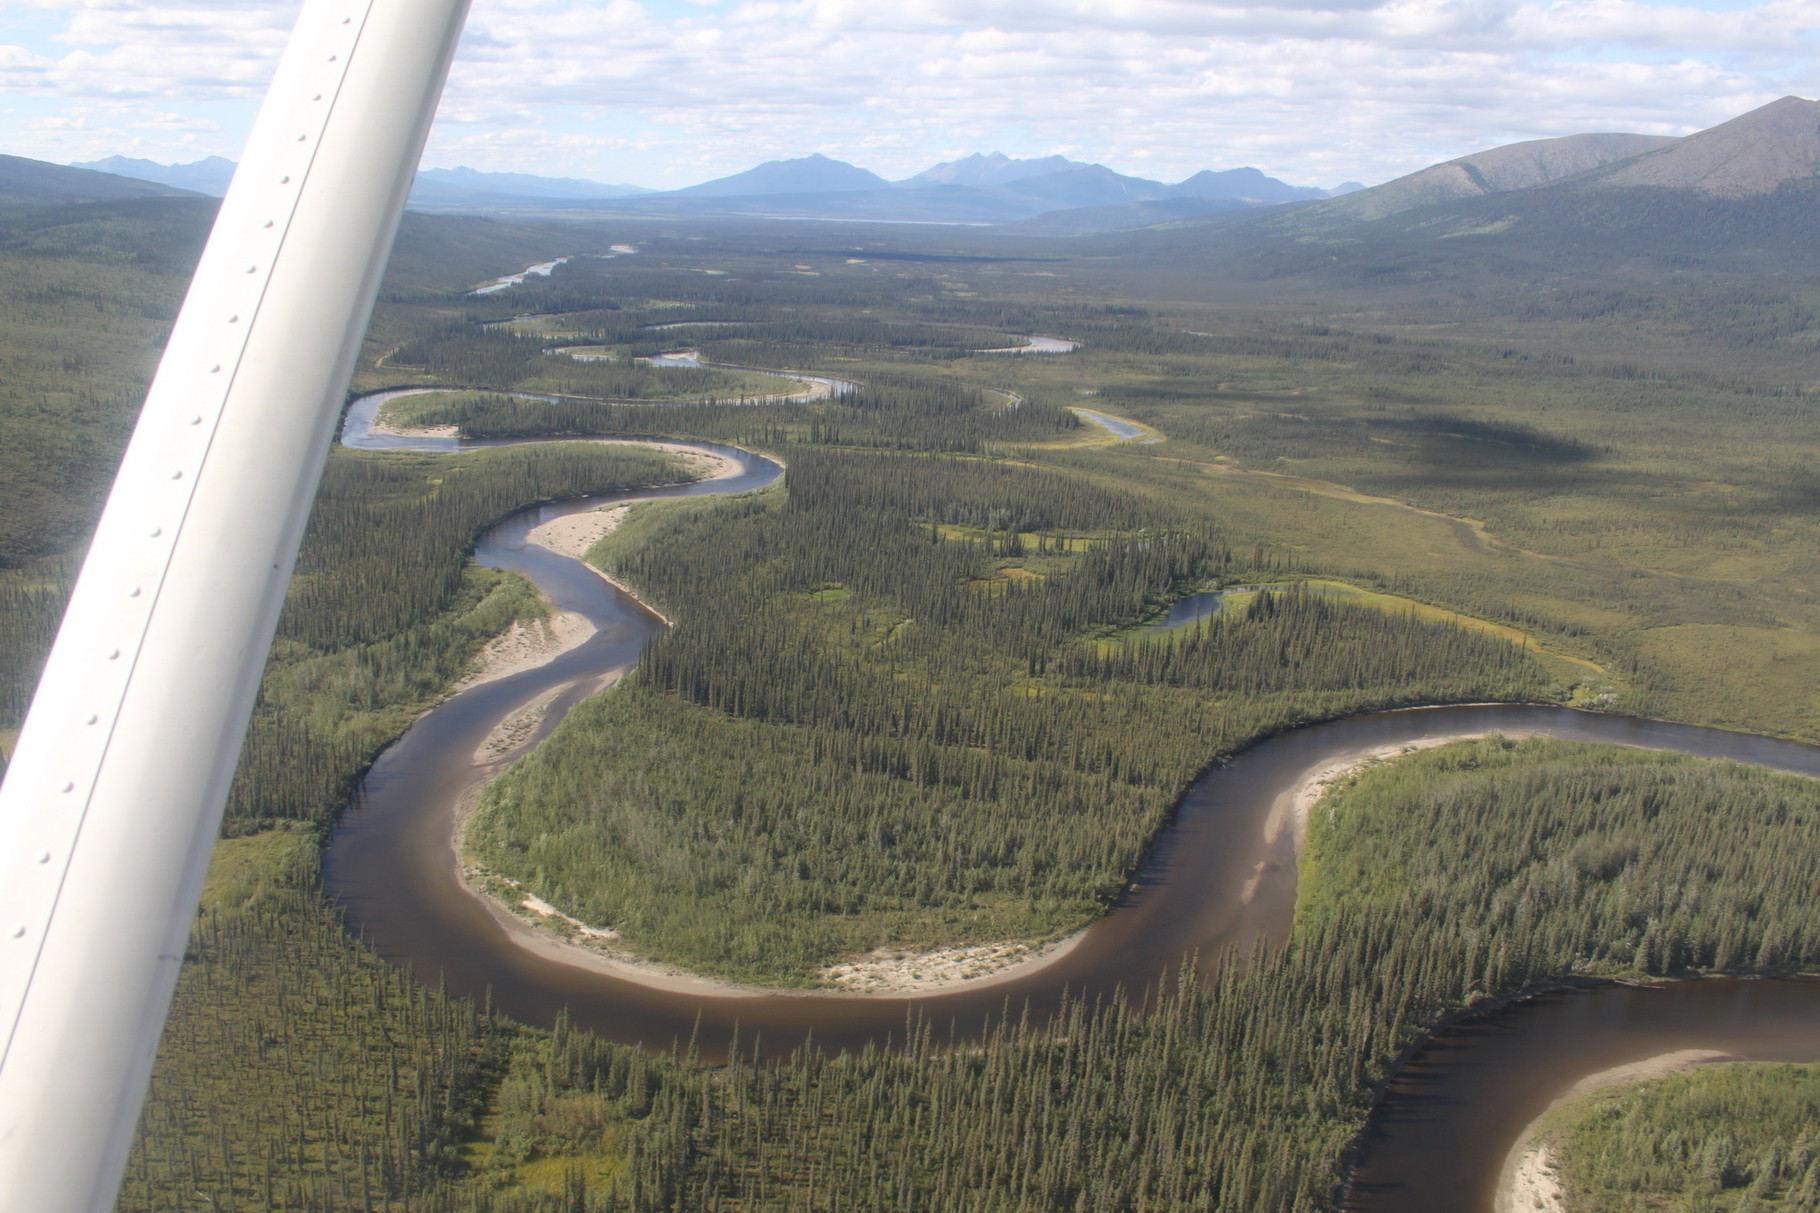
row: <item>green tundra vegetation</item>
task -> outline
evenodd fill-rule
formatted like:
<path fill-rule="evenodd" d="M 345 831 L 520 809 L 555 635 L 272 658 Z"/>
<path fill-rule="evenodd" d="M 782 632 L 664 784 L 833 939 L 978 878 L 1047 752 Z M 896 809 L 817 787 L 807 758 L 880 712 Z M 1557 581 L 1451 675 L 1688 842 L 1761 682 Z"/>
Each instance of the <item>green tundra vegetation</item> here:
<path fill-rule="evenodd" d="M 1815 734 L 1820 664 L 1815 601 L 1806 587 L 1814 549 L 1809 384 L 1797 356 L 1811 345 L 1811 301 L 1800 286 L 1715 281 L 1699 285 L 1563 288 L 1512 313 L 1487 308 L 1484 280 L 1371 301 L 1350 284 L 1262 285 L 1243 303 L 1231 281 L 1159 299 L 1164 270 L 1140 249 L 1112 265 L 1053 242 L 969 247 L 878 255 L 878 235 L 851 231 L 852 258 L 812 252 L 765 229 L 736 229 L 701 240 L 653 239 L 635 259 L 579 263 L 459 314 L 481 322 L 543 312 L 586 291 L 611 292 L 624 334 L 688 318 L 724 323 L 679 330 L 709 361 L 826 372 L 881 386 L 887 373 L 987 394 L 970 416 L 929 417 L 919 440 L 910 420 L 857 416 L 859 400 L 742 413 L 526 402 L 437 418 L 491 436 L 540 432 L 670 433 L 769 444 L 790 439 L 915 449 L 938 433 L 959 452 L 1080 441 L 1078 421 L 1044 439 L 1032 422 L 1083 403 L 1151 426 L 1167 440 L 1081 453 L 1081 470 L 1208 501 L 1231 533 L 1307 554 L 1311 564 L 1359 574 L 1366 583 L 1524 628 L 1601 665 L 1631 710 L 1796 736 Z M 856 314 L 873 323 L 981 325 L 981 339 L 1040 331 L 1087 342 L 1069 356 L 928 356 L 885 346 L 850 327 Z M 1578 345 L 1561 294 L 1597 312 Z M 1611 332 L 1625 322 L 1637 330 L 1632 360 L 1616 360 Z M 1025 401 L 1018 409 L 998 406 L 1006 391 Z"/>
<path fill-rule="evenodd" d="M 497 394 L 468 394 L 441 406 L 422 408 L 413 413 L 419 425 L 456 425 L 466 437 L 491 439 L 535 437 L 556 434 L 675 434 L 769 447 L 801 437 L 815 444 L 969 453 L 1014 443 L 1044 443 L 1080 434 L 1085 425 L 1077 415 L 1055 404 L 949 382 L 928 383 L 881 370 L 855 390 L 813 403 L 767 403 L 761 410 L 749 404 L 717 402 L 694 405 L 629 404 L 577 399 L 547 401 Z"/>
<path fill-rule="evenodd" d="M 475 845 L 572 912 L 614 923 L 645 952 L 750 980 L 801 985 L 826 958 L 887 939 L 915 944 L 1059 934 L 1099 910 L 1196 770 L 1273 729 L 1374 706 L 1487 696 L 1553 699 L 1812 739 L 1820 735 L 1811 358 L 1819 293 L 1805 277 L 1741 279 L 1696 259 L 1656 276 L 1598 261 L 1507 274 L 1453 239 L 1418 273 L 1412 244 L 1298 242 L 1273 268 L 1192 231 L 1057 242 L 951 230 L 672 221 L 567 227 L 413 218 L 401 238 L 355 385 L 437 387 L 407 417 L 481 436 L 668 436 L 742 442 L 780 455 L 788 483 L 748 499 L 644 508 L 593 555 L 679 620 L 627 686 L 587 705 L 497 789 Z M 664 458 L 561 446 L 445 455 L 335 454 L 249 739 L 122 1209 L 1330 1209 L 1375 1083 L 1426 1027 L 1468 1005 L 1569 977 L 1811 967 L 1820 938 L 1812 906 L 1773 890 L 1812 888 L 1813 784 L 1736 768 L 1587 748 L 1490 742 L 1413 757 L 1359 778 L 1316 823 L 1295 933 L 1280 949 L 1028 1024 L 1017 1014 L 963 1049 L 932 1029 L 859 1055 L 737 1061 L 720 1068 L 518 1024 L 412 983 L 341 932 L 316 877 L 320 839 L 373 753 L 458 678 L 489 635 L 541 611 L 523 582 L 463 565 L 475 531 L 521 504 L 682 474 Z M 14 726 L 210 208 L 157 200 L 2 214 L 0 437 L 19 474 L 0 478 L 0 730 Z M 1141 626 L 1187 592 L 1269 585 L 1195 627 L 1154 634 Z M 830 399 L 753 405 L 764 373 L 797 371 L 861 384 Z M 474 297 L 475 284 L 564 253 L 583 256 L 509 291 Z M 1117 442 L 1070 410 L 1082 405 L 1145 425 L 1160 441 Z M 635 359 L 687 346 L 740 372 L 648 368 Z M 1024 333 L 1085 341 L 1070 355 L 1002 355 Z M 749 889 L 780 907 L 765 924 L 737 911 Z M 572 343 L 613 355 L 586 363 L 546 351 Z M 735 822 L 702 816 L 738 792 Z M 637 257 L 586 257 L 631 239 Z"/>
<path fill-rule="evenodd" d="M 471 324 L 454 322 L 423 338 L 405 343 L 387 353 L 380 364 L 387 370 L 398 370 L 405 379 L 561 396 L 582 396 L 612 400 L 704 401 L 764 398 L 804 391 L 802 383 L 779 377 L 692 367 L 654 367 L 638 363 L 632 353 L 603 345 L 550 347 L 547 341 L 494 328 L 476 330 Z"/>
<path fill-rule="evenodd" d="M 1574 1213 L 1629 1213 L 1656 1209 L 1684 1213 L 1743 1210 L 1806 1210 L 1820 1206 L 1820 1066 L 1755 1063 L 1729 1063 L 1661 1077 L 1638 1085 L 1596 1092 L 1548 1113 L 1537 1140 L 1546 1143 L 1556 1167 L 1564 1207 Z"/>

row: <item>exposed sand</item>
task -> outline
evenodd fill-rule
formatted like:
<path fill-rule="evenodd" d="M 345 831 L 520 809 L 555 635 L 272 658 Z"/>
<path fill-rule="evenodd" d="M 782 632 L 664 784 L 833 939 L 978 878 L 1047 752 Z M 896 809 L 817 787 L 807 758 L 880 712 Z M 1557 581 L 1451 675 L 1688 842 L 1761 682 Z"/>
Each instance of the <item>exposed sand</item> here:
<path fill-rule="evenodd" d="M 572 440 L 611 445 L 628 445 L 662 450 L 682 458 L 685 463 L 701 473 L 689 479 L 691 483 L 706 483 L 738 476 L 741 468 L 739 461 L 733 457 L 701 450 L 681 443 L 628 439 L 580 438 Z M 636 504 L 635 500 L 625 504 Z"/>
<path fill-rule="evenodd" d="M 371 434 L 403 438 L 451 438 L 459 436 L 459 428 L 455 425 L 408 427 L 399 426 L 384 419 L 384 409 L 374 417 L 368 428 Z"/>
<path fill-rule="evenodd" d="M 1604 1089 L 1633 1084 L 1712 1063 L 1740 1060 L 1731 1054 L 1714 1050 L 1683 1049 L 1610 1068 L 1581 1078 L 1529 1125 L 1507 1157 L 1500 1178 L 1495 1203 L 1496 1213 L 1565 1213 L 1562 1188 L 1558 1178 L 1558 1167 L 1547 1144 L 1536 1139 L 1541 1122 L 1550 1112 L 1574 1100 Z"/>
<path fill-rule="evenodd" d="M 594 634 L 595 628 L 587 619 L 575 613 L 553 610 L 544 620 L 528 623 L 517 620 L 505 631 L 487 643 L 478 656 L 473 671 L 448 691 L 450 695 L 527 670 L 536 668 L 585 642 Z"/>
<path fill-rule="evenodd" d="M 1371 766 L 1413 753 L 1462 741 L 1479 739 L 1491 735 L 1490 729 L 1428 738 L 1416 742 L 1388 745 L 1336 759 L 1308 770 L 1297 784 L 1278 796 L 1265 827 L 1265 841 L 1274 846 L 1287 828 L 1293 830 L 1294 849 L 1299 856 L 1305 848 L 1311 813 L 1331 788 Z M 1506 737 L 1521 738 L 1534 734 L 1521 730 L 1499 730 Z"/>
<path fill-rule="evenodd" d="M 527 533 L 527 540 L 558 554 L 581 560 L 594 544 L 617 528 L 623 521 L 630 507 L 624 504 L 588 512 L 561 516 L 542 523 Z"/>
<path fill-rule="evenodd" d="M 900 997 L 997 984 L 1021 978 L 1062 960 L 1081 942 L 1088 928 L 1046 945 L 1017 941 L 922 951 L 882 948 L 826 966 L 815 973 L 824 984 L 815 990 L 794 991 L 737 985 L 637 958 L 614 945 L 620 936 L 610 928 L 593 928 L 522 892 L 514 882 L 461 864 L 459 835 L 485 781 L 473 787 L 459 815 L 455 855 L 465 885 L 491 909 L 517 944 L 543 957 L 657 989 L 714 997 L 734 997 L 844 994 L 855 997 Z M 1421 750 L 1489 735 L 1481 731 L 1425 739 L 1420 742 L 1379 747 L 1314 767 L 1278 799 L 1265 825 L 1266 843 L 1274 844 L 1292 827 L 1296 852 L 1302 851 L 1310 813 L 1331 787 L 1370 765 Z M 507 733 L 519 716 L 536 708 L 535 702 L 514 714 L 495 733 L 503 757 L 537 726 L 533 721 L 514 742 Z M 510 909 L 498 897 L 502 884 L 509 888 Z M 492 753 L 493 737 L 475 757 L 487 753 Z M 618 522 L 596 523 L 608 532 Z M 624 673 L 616 672 L 602 686 Z"/>
<path fill-rule="evenodd" d="M 537 623 L 516 622 L 482 648 L 473 671 L 449 690 L 451 695 L 543 664 L 589 640 L 596 629 L 581 615 L 552 609 L 546 619 Z M 555 517 L 530 530 L 527 539 L 556 553 L 580 560 L 594 543 L 618 527 L 632 502 L 627 502 L 597 510 Z M 731 457 L 700 451 L 680 444 L 615 440 L 589 440 L 613 444 L 655 447 L 681 456 L 700 473 L 697 482 L 720 480 L 740 474 L 740 463 Z M 386 431 L 409 436 L 429 431 Z M 534 730 L 535 722 L 525 732 Z"/>
<path fill-rule="evenodd" d="M 591 927 L 497 875 L 463 866 L 462 881 L 491 911 L 517 945 L 542 958 L 657 990 L 717 998 L 780 997 L 896 997 L 954 989 L 964 984 L 973 989 L 1014 980 L 1061 960 L 1077 945 L 1084 931 L 1041 948 L 1019 943 L 936 950 L 928 953 L 880 952 L 820 971 L 823 977 L 847 967 L 856 971 L 853 979 L 830 978 L 832 985 L 800 990 L 747 986 L 708 977 L 642 958 L 621 949 L 618 932 L 609 927 Z M 477 785 L 469 802 L 469 811 L 480 789 Z"/>
<path fill-rule="evenodd" d="M 611 941 L 619 938 L 618 932 L 608 929 L 600 929 L 588 927 L 578 919 L 563 914 L 549 903 L 533 895 L 525 894 L 519 902 L 521 908 L 540 918 L 562 924 L 581 937 Z"/>
<path fill-rule="evenodd" d="M 1071 952 L 1085 934 L 1084 930 L 1044 946 L 1016 941 L 918 952 L 880 948 L 848 961 L 818 969 L 817 975 L 835 991 L 890 996 L 951 989 L 964 983 L 974 987 L 996 984 L 1024 976 L 1056 962 Z"/>
<path fill-rule="evenodd" d="M 1547 1146 L 1538 1145 L 1521 1156 L 1513 1170 L 1507 1162 L 1505 1177 L 1501 1178 L 1495 1209 L 1499 1213 L 1564 1213 L 1563 1192 L 1556 1174 L 1556 1165 Z"/>
<path fill-rule="evenodd" d="M 519 947 L 542 959 L 614 978 L 651 989 L 702 997 L 731 998 L 787 996 L 793 992 L 732 984 L 643 960 L 617 949 L 617 933 L 608 928 L 590 928 L 550 906 L 513 888 L 509 894 L 514 904 L 509 908 L 491 893 L 500 878 L 478 873 L 464 873 L 469 887 Z"/>
<path fill-rule="evenodd" d="M 552 703 L 567 688 L 557 687 L 544 692 L 506 717 L 474 752 L 473 760 L 476 765 L 484 765 L 500 761 L 514 754 L 532 737 L 543 722 Z"/>

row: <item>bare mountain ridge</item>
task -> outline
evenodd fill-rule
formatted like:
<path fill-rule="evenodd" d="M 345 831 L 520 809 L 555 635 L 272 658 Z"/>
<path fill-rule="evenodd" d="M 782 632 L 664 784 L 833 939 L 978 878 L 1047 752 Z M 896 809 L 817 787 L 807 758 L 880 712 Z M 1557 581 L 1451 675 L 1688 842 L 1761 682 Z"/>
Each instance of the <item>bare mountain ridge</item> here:
<path fill-rule="evenodd" d="M 788 195 L 835 193 L 887 188 L 889 184 L 885 179 L 865 169 L 817 153 L 806 157 L 769 161 L 743 172 L 668 192 L 673 197 L 747 197 L 779 194 Z"/>
<path fill-rule="evenodd" d="M 141 180 L 217 197 L 224 195 L 236 168 L 235 162 L 219 156 L 211 156 L 191 163 L 166 165 L 143 159 L 137 159 L 116 155 L 98 161 L 73 163 L 69 167 L 96 171 L 126 178 Z"/>
<path fill-rule="evenodd" d="M 45 205 L 70 202 L 115 200 L 157 197 L 199 197 L 195 192 L 157 183 L 82 168 L 58 165 L 20 157 L 0 155 L 0 201 Z"/>
<path fill-rule="evenodd" d="M 1174 185 L 1167 187 L 1167 198 L 1233 199 L 1261 203 L 1302 201 L 1348 194 L 1364 187 L 1352 181 L 1330 190 L 1313 187 L 1296 187 L 1266 175 L 1256 168 L 1243 167 L 1222 171 L 1204 170 Z"/>
<path fill-rule="evenodd" d="M 1526 141 L 1481 151 L 1435 165 L 1392 181 L 1305 209 L 1306 218 L 1330 218 L 1353 221 L 1376 219 L 1411 209 L 1546 185 L 1576 177 L 1606 165 L 1678 141 L 1675 137 L 1622 133 L 1593 133 L 1549 139 Z"/>
<path fill-rule="evenodd" d="M 890 182 L 854 165 L 819 154 L 790 160 L 772 161 L 744 172 L 667 193 L 676 198 L 755 198 L 788 194 L 798 206 L 807 195 L 893 188 L 902 191 L 972 190 L 1003 203 L 1036 211 L 1182 198 L 1232 198 L 1256 203 L 1327 198 L 1328 190 L 1291 186 L 1252 168 L 1201 172 L 1175 185 L 1123 174 L 1100 164 L 1085 164 L 1057 156 L 1019 161 L 996 152 L 943 163 L 903 181 Z"/>
<path fill-rule="evenodd" d="M 426 196 L 438 191 L 450 193 L 461 191 L 482 195 L 546 198 L 599 198 L 637 195 L 654 192 L 635 185 L 606 183 L 565 177 L 556 178 L 520 173 L 479 171 L 466 166 L 450 169 L 428 169 L 417 172 L 413 190 L 415 195 Z"/>
<path fill-rule="evenodd" d="M 1597 185 L 1609 187 L 1640 186 L 1685 189 L 1720 198 L 1737 198 L 1770 193 L 1786 182 L 1813 178 L 1820 174 L 1820 102 L 1789 96 L 1729 121 L 1614 165 L 1594 178 Z"/>
<path fill-rule="evenodd" d="M 1231 284 L 1294 283 L 1293 289 L 1357 291 L 1363 297 L 1398 293 L 1434 301 L 1524 299 L 1541 314 L 1570 309 L 1577 292 L 1614 290 L 1618 282 L 1650 289 L 1682 279 L 1813 282 L 1820 273 L 1820 104 L 1790 97 L 1695 135 L 1672 140 L 1557 181 L 1414 204 L 1405 179 L 1352 198 L 1259 214 L 1205 215 L 1130 233 L 1118 247 L 1152 263 L 1197 290 L 1231 289 Z M 1362 198 L 1383 213 L 1347 214 Z M 1595 155 L 1611 149 L 1595 145 L 1578 149 Z"/>
<path fill-rule="evenodd" d="M 1563 207 L 1575 208 L 1579 191 L 1638 186 L 1691 192 L 1714 200 L 1766 195 L 1789 183 L 1814 182 L 1820 175 L 1820 103 L 1789 96 L 1695 135 L 1676 137 L 1621 133 L 1596 133 L 1521 142 L 1461 156 L 1366 190 L 1296 208 L 1292 214 L 1259 216 L 1260 232 L 1342 233 L 1356 225 L 1373 223 L 1411 212 L 1427 216 L 1421 224 L 1436 236 L 1465 234 L 1484 219 L 1470 203 L 1544 190 Z M 1546 222 L 1546 210 L 1526 205 L 1507 222 Z M 1446 217 L 1457 207 L 1466 228 L 1456 230 Z"/>

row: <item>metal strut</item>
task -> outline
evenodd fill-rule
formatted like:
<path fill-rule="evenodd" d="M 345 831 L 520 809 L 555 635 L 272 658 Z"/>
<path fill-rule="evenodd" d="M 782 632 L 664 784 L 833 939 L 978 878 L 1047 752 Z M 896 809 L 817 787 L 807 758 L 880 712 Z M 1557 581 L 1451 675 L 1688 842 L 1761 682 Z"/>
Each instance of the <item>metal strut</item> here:
<path fill-rule="evenodd" d="M 112 1209 L 231 779 L 293 563 L 374 298 L 468 6 L 468 0 L 306 0 L 204 252 L 120 468 L 0 792 L 0 1213 L 73 1213 Z"/>

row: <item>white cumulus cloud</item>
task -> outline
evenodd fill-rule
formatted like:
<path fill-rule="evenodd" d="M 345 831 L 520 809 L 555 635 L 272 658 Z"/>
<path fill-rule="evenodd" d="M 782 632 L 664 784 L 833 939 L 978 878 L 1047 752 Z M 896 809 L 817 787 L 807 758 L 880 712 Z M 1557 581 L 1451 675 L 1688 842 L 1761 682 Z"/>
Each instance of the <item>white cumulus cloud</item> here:
<path fill-rule="evenodd" d="M 1598 129 L 1684 134 L 1786 94 L 1820 91 L 1814 57 L 1820 0 L 1772 0 L 1726 9 L 1638 0 L 850 0 L 476 0 L 426 162 L 678 186 L 763 161 L 821 151 L 896 178 L 969 151 L 1068 155 L 1163 179 L 1248 164 L 1297 182 L 1375 181 L 1496 143 Z M 166 159 L 206 151 L 234 156 L 297 5 L 275 1 L 0 0 L 0 89 L 14 102 L 9 152 L 65 161 L 116 152 Z"/>

